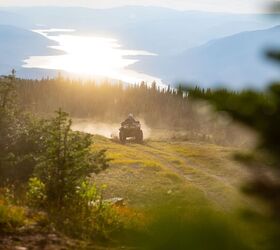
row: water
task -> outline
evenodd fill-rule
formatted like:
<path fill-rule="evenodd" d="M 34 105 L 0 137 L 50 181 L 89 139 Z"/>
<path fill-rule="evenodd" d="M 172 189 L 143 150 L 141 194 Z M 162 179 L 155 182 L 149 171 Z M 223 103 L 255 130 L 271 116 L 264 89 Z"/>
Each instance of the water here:
<path fill-rule="evenodd" d="M 155 54 L 145 51 L 123 49 L 117 40 L 112 38 L 106 38 L 94 36 L 84 36 L 71 34 L 75 30 L 55 29 L 49 29 L 47 30 L 34 30 L 34 32 L 38 33 L 45 37 L 58 43 L 58 46 L 52 46 L 50 47 L 63 52 L 63 55 L 41 56 L 32 56 L 25 60 L 23 67 L 28 68 L 53 69 L 67 72 L 75 76 L 88 78 L 103 77 L 115 79 L 130 83 L 138 83 L 142 81 L 146 81 L 150 83 L 155 80 L 160 85 L 162 84 L 160 79 L 146 74 L 139 73 L 135 71 L 126 68 L 138 61 L 137 56 L 156 56 Z"/>

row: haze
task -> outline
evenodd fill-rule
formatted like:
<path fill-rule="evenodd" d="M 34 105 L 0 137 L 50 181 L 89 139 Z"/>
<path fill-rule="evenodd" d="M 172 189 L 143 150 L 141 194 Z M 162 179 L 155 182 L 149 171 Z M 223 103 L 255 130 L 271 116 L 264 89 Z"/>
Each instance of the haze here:
<path fill-rule="evenodd" d="M 268 0 L 201 0 L 136 0 L 78 0 L 62 0 L 58 1 L 54 0 L 5 0 L 0 2 L 0 6 L 44 6 L 48 5 L 57 6 L 80 6 L 94 8 L 109 8 L 130 5 L 153 6 L 165 7 L 170 8 L 181 10 L 200 10 L 204 11 L 225 12 L 250 13 L 263 12 L 267 12 Z"/>

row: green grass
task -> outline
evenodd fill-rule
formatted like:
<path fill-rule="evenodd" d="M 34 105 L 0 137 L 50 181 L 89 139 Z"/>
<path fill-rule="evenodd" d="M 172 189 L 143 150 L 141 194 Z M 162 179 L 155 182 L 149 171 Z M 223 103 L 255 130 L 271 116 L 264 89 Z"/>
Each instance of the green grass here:
<path fill-rule="evenodd" d="M 140 207 L 152 205 L 161 201 L 172 201 L 179 198 L 189 205 L 202 206 L 213 206 L 218 209 L 229 211 L 241 208 L 254 206 L 254 201 L 250 200 L 240 192 L 240 187 L 244 179 L 248 177 L 246 170 L 232 160 L 232 154 L 237 151 L 235 148 L 223 147 L 211 144 L 206 144 L 178 141 L 147 141 L 142 145 L 129 143 L 124 145 L 118 143 L 100 136 L 94 136 L 93 150 L 106 149 L 108 157 L 112 159 L 110 168 L 94 178 L 98 184 L 106 184 L 108 187 L 104 194 L 106 198 L 117 197 L 121 197 L 125 198 L 128 204 L 136 207 Z"/>

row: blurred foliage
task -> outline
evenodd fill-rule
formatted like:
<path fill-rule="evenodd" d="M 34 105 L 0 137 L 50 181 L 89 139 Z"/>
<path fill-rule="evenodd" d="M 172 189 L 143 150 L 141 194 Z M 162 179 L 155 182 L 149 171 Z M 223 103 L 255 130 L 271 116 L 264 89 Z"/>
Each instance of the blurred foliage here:
<path fill-rule="evenodd" d="M 188 211 L 189 215 L 185 215 L 186 211 L 181 209 L 176 211 L 176 207 L 171 207 L 167 210 L 159 209 L 154 219 L 147 229 L 147 238 L 142 241 L 144 249 L 163 250 L 175 249 L 180 250 L 191 249 L 202 250 L 206 249 L 211 250 L 221 249 L 228 250 L 234 250 L 236 249 L 241 250 L 250 249 L 248 245 L 250 244 L 248 239 L 237 230 L 238 227 L 232 223 L 228 223 L 221 215 L 217 215 L 211 214 L 211 211 Z"/>
<path fill-rule="evenodd" d="M 274 0 L 270 5 L 270 9 L 271 11 L 276 13 L 279 14 L 280 14 L 280 1 L 278 0 Z"/>
<path fill-rule="evenodd" d="M 253 90 L 248 90 L 240 92 L 229 91 L 224 89 L 218 90 L 206 90 L 198 88 L 190 89 L 189 94 L 190 98 L 207 100 L 214 105 L 219 112 L 227 112 L 234 120 L 243 124 L 258 133 L 259 140 L 256 149 L 252 152 L 247 154 L 241 153 L 236 156 L 237 160 L 245 164 L 251 172 L 253 176 L 252 181 L 245 186 L 243 190 L 247 193 L 259 197 L 270 206 L 273 217 L 280 226 L 280 128 L 280 82 L 275 82 L 269 86 L 266 90 L 261 92 Z M 275 231 L 272 241 L 272 249 L 279 249 L 279 227 Z M 280 64 L 279 51 L 269 51 L 268 56 Z"/>
<path fill-rule="evenodd" d="M 12 232 L 16 229 L 26 224 L 26 209 L 23 208 L 15 205 L 12 201 L 10 195 L 10 190 L 6 188 L 4 189 L 0 189 L 0 234 L 3 233 L 7 233 Z"/>
<path fill-rule="evenodd" d="M 280 110 L 280 84 L 274 84 L 265 92 L 259 92 L 251 90 L 239 92 L 233 92 L 225 90 L 220 90 L 214 91 L 210 90 L 206 91 L 198 88 L 189 91 L 190 97 L 201 98 L 209 101 L 214 104 L 218 111 L 225 111 L 235 120 L 248 126 L 257 132 L 260 136 L 259 148 L 270 150 L 277 158 L 279 156 L 280 148 L 279 139 L 280 141 L 280 132 L 279 130 L 280 118 L 279 114 Z"/>

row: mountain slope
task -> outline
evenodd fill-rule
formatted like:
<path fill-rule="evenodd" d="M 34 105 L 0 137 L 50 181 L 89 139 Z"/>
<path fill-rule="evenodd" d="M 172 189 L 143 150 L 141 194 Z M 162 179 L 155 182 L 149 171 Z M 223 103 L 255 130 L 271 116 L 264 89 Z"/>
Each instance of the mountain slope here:
<path fill-rule="evenodd" d="M 32 22 L 25 16 L 19 13 L 17 13 L 6 11 L 2 11 L 0 8 L 0 25 L 7 25 L 21 27 L 32 27 Z"/>
<path fill-rule="evenodd" d="M 5 74 L 9 73 L 12 68 L 19 69 L 21 68 L 22 62 L 23 60 L 32 55 L 46 55 L 53 54 L 55 51 L 47 47 L 55 44 L 44 37 L 34 32 L 12 26 L 0 25 L 0 74 Z"/>
<path fill-rule="evenodd" d="M 270 29 L 246 32 L 241 33 L 220 39 L 214 40 L 196 48 L 190 49 L 176 56 L 152 58 L 147 63 L 140 62 L 132 67 L 140 71 L 147 71 L 151 74 L 163 76 L 164 80 L 174 82 L 183 81 L 208 86 L 215 84 L 229 84 L 234 88 L 240 88 L 249 84 L 260 87 L 262 84 L 279 77 L 279 70 L 267 61 L 265 57 L 265 51 L 270 48 L 274 48 L 279 46 L 280 32 L 280 25 Z"/>
<path fill-rule="evenodd" d="M 200 12 L 192 11 L 180 11 L 156 7 L 139 7 L 129 6 L 109 9 L 94 9 L 71 7 L 46 7 L 12 8 L 5 8 L 4 10 L 24 17 L 36 27 L 39 23 L 42 27 L 51 28 L 66 28 L 75 29 L 80 33 L 84 33 L 105 36 L 109 36 L 120 40 L 120 42 L 125 48 L 147 50 L 161 55 L 170 54 L 203 44 L 210 40 L 248 30 L 252 30 L 273 27 L 279 20 L 271 19 L 269 15 L 244 15 Z"/>

